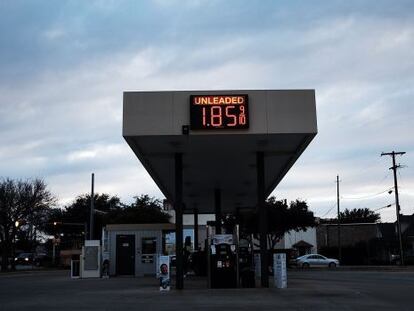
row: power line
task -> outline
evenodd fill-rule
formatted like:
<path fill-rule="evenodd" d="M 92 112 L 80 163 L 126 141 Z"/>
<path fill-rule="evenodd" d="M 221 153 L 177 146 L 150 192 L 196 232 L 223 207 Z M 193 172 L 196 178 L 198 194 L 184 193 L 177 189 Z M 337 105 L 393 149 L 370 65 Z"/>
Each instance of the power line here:
<path fill-rule="evenodd" d="M 366 175 L 364 174 L 371 170 L 376 170 L 376 169 L 378 166 L 381 159 L 375 157 L 374 159 L 370 158 L 368 159 L 369 161 L 369 163 L 362 168 L 362 169 L 358 171 L 359 174 Z"/>
<path fill-rule="evenodd" d="M 391 187 L 387 189 L 377 193 L 363 196 L 359 197 L 343 197 L 341 196 L 342 199 L 349 200 L 358 200 L 371 198 L 382 194 L 386 192 L 392 191 L 393 187 Z"/>
<path fill-rule="evenodd" d="M 385 190 L 377 193 L 364 196 L 358 197 L 346 197 L 341 196 L 341 199 L 350 200 L 356 200 L 368 198 L 377 196 L 390 190 L 392 187 L 390 188 Z M 377 187 L 383 184 L 383 183 L 390 175 L 388 171 L 384 176 L 376 185 L 376 187 Z"/>
<path fill-rule="evenodd" d="M 382 185 L 383 182 L 387 179 L 388 179 L 388 178 L 390 175 L 388 171 L 387 173 L 380 181 L 376 186 L 377 187 L 381 185 Z"/>
<path fill-rule="evenodd" d="M 394 205 L 394 203 L 390 204 L 389 204 L 385 206 L 375 209 L 372 211 L 377 211 L 382 209 L 392 207 L 390 206 Z"/>
<path fill-rule="evenodd" d="M 333 203 L 329 210 L 322 216 L 319 218 L 323 218 L 330 213 L 332 209 L 336 206 L 336 203 Z"/>
<path fill-rule="evenodd" d="M 323 218 L 327 216 L 332 210 L 336 205 L 336 202 L 332 202 L 331 200 L 332 205 L 330 206 L 328 211 L 326 212 L 321 216 L 319 217 L 322 218 Z M 336 184 L 336 179 L 335 182 Z"/>

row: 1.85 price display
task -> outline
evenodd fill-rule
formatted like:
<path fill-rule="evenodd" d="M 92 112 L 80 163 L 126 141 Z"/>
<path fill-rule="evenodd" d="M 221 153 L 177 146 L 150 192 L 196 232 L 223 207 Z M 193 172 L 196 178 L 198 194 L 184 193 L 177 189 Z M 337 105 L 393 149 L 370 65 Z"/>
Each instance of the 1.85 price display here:
<path fill-rule="evenodd" d="M 203 129 L 246 129 L 249 127 L 248 112 L 248 95 L 192 95 L 190 98 L 190 106 L 191 128 L 192 130 Z"/>

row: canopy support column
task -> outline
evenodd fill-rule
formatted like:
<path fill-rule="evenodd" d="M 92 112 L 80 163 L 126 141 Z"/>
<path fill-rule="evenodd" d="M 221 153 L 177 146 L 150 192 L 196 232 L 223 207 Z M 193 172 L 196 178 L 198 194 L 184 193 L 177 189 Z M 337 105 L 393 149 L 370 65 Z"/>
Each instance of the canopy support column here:
<path fill-rule="evenodd" d="M 257 195 L 258 205 L 259 223 L 260 245 L 261 271 L 261 286 L 267 288 L 269 287 L 268 255 L 267 248 L 267 211 L 265 201 L 265 190 L 264 167 L 264 152 L 257 152 L 256 155 L 257 182 Z"/>
<path fill-rule="evenodd" d="M 195 207 L 193 211 L 194 215 L 194 251 L 197 251 L 199 247 L 199 237 L 198 230 L 199 232 L 198 223 L 198 209 L 196 208 Z"/>
<path fill-rule="evenodd" d="M 217 188 L 214 191 L 215 212 L 215 219 L 216 223 L 215 228 L 215 233 L 217 234 L 221 234 L 221 220 L 222 216 L 221 207 L 221 189 Z"/>
<path fill-rule="evenodd" d="M 174 204 L 175 212 L 175 222 L 176 244 L 176 289 L 182 290 L 184 284 L 183 266 L 183 197 L 183 183 L 182 160 L 182 153 L 175 153 L 175 200 Z"/>

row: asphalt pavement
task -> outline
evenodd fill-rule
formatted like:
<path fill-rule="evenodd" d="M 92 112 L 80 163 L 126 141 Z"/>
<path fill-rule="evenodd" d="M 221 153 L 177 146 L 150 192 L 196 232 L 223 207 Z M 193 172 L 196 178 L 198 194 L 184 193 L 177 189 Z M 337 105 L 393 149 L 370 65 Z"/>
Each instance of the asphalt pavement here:
<path fill-rule="evenodd" d="M 185 289 L 181 291 L 173 289 L 169 292 L 159 292 L 157 280 L 150 277 L 140 278 L 118 277 L 107 279 L 70 279 L 68 271 L 32 271 L 0 274 L 0 310 L 146 310 L 273 310 L 414 310 L 414 272 L 409 270 L 386 271 L 357 271 L 336 269 L 338 270 L 296 270 L 288 271 L 288 289 L 269 288 L 241 289 L 206 289 L 206 279 L 193 277 L 185 278 Z"/>

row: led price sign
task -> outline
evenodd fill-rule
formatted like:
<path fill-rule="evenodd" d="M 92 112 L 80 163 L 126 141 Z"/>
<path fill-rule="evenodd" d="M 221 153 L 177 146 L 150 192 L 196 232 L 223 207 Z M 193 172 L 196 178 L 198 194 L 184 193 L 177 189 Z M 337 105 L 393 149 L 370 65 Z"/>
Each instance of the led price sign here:
<path fill-rule="evenodd" d="M 248 110 L 248 95 L 190 95 L 190 108 L 191 128 L 192 130 L 205 129 L 246 129 L 249 127 Z"/>

